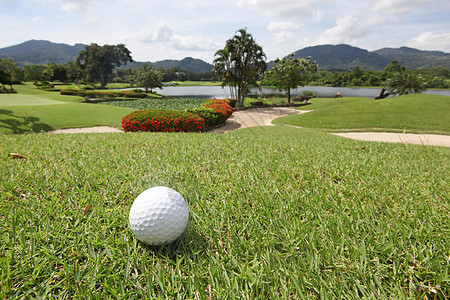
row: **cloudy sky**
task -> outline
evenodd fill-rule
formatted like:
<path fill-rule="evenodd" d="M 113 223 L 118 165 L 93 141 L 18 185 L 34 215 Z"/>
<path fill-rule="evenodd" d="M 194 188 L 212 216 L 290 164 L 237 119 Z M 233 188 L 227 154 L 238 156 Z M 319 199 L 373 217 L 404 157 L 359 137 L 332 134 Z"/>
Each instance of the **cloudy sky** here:
<path fill-rule="evenodd" d="M 81 43 L 114 44 L 124 43 L 131 52 L 135 61 L 156 61 L 164 59 L 181 59 L 188 56 L 212 62 L 216 50 L 223 48 L 227 39 L 232 37 L 239 28 L 246 28 L 263 48 L 269 60 L 284 56 L 296 50 L 309 46 L 324 44 L 348 44 L 370 50 L 391 47 L 409 46 L 423 50 L 438 50 L 450 53 L 450 1 L 445 0 L 249 0 L 43 0 L 0 0 L 0 26 L 1 30 L 0 48 L 18 44 L 31 39 L 40 39 L 69 44 Z"/>

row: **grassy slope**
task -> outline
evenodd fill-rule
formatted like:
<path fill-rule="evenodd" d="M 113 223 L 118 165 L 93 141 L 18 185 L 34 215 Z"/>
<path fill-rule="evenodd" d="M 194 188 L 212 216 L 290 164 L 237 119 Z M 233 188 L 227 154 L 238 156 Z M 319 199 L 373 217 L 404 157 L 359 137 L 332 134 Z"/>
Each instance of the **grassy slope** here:
<path fill-rule="evenodd" d="M 353 141 L 310 130 L 282 127 L 247 128 L 227 135 L 201 134 L 161 134 L 157 133 L 60 135 L 0 135 L 0 267 L 0 298 L 54 297 L 59 298 L 199 298 L 319 298 L 374 299 L 435 297 L 442 299 L 450 296 L 448 255 L 450 214 L 448 179 L 450 175 L 450 150 L 446 148 Z M 174 244 L 157 248 L 147 246 L 137 241 L 128 227 L 128 212 L 133 200 L 145 189 L 157 185 L 166 185 L 178 190 L 190 205 L 189 229 Z M 28 160 L 13 160 L 6 155 L 12 151 L 24 155 Z"/>
<path fill-rule="evenodd" d="M 5 94 L 0 94 L 0 133 L 12 133 L 35 132 L 46 131 L 54 129 L 80 127 L 85 127 L 101 125 L 120 127 L 121 118 L 133 110 L 133 109 L 91 104 L 75 103 L 81 100 L 81 97 L 67 96 L 63 96 L 58 93 L 41 91 L 30 85 L 16 86 L 19 93 L 11 95 Z"/>
<path fill-rule="evenodd" d="M 368 98 L 312 99 L 313 104 L 302 108 L 308 110 L 310 109 L 314 111 L 307 114 L 290 116 L 280 118 L 274 121 L 274 124 L 286 124 L 310 128 L 317 128 L 329 130 L 355 129 L 364 130 L 393 131 L 399 132 L 404 130 L 411 132 L 450 133 L 450 124 L 448 116 L 450 109 L 450 97 L 434 95 L 416 94 L 376 101 Z"/>

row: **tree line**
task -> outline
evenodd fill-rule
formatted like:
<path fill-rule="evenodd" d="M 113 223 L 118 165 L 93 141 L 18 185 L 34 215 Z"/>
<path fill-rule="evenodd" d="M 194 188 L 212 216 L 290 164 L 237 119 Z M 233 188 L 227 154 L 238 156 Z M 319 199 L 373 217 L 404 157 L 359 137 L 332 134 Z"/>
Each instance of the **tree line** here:
<path fill-rule="evenodd" d="M 42 81 L 54 81 L 84 83 L 100 83 L 101 88 L 105 87 L 108 82 L 124 82 L 145 88 L 150 91 L 154 88 L 161 87 L 163 82 L 189 80 L 193 81 L 220 80 L 223 86 L 227 86 L 230 90 L 232 97 L 238 101 L 238 105 L 242 105 L 243 101 L 251 88 L 261 84 L 275 87 L 286 91 L 289 101 L 291 97 L 290 90 L 299 86 L 310 85 L 344 87 L 385 87 L 388 80 L 395 74 L 409 74 L 405 78 L 411 78 L 420 79 L 423 88 L 450 88 L 450 69 L 443 67 L 438 67 L 423 69 L 407 70 L 395 60 L 388 64 L 383 71 L 369 71 L 357 66 L 352 71 L 332 70 L 319 70 L 318 65 L 309 58 L 293 58 L 293 54 L 274 61 L 274 66 L 268 70 L 264 50 L 245 29 L 240 29 L 225 43 L 225 47 L 215 53 L 212 72 L 197 73 L 181 69 L 177 67 L 169 68 L 156 68 L 144 63 L 139 68 L 125 69 L 120 67 L 132 61 L 131 53 L 123 44 L 100 46 L 92 43 L 79 53 L 76 61 L 60 65 L 53 63 L 45 65 L 27 65 L 20 69 L 11 59 L 0 59 L 0 80 L 2 92 L 8 91 L 7 85 L 13 91 L 12 85 L 25 81 L 33 82 Z"/>

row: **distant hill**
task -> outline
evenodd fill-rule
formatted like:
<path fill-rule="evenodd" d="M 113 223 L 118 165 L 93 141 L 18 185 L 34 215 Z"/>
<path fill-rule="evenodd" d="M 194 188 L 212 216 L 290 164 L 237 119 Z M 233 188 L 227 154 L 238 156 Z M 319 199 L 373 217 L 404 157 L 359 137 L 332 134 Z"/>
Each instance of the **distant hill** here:
<path fill-rule="evenodd" d="M 79 44 L 72 46 L 65 44 L 58 44 L 42 40 L 31 40 L 20 44 L 0 49 L 0 58 L 9 58 L 16 62 L 20 67 L 29 64 L 34 64 L 45 65 L 54 62 L 57 64 L 64 64 L 70 61 L 74 61 L 80 51 L 85 49 L 85 45 Z"/>
<path fill-rule="evenodd" d="M 450 54 L 438 51 L 423 51 L 411 48 L 406 47 L 402 47 L 397 49 L 391 48 L 384 48 L 372 52 L 375 53 L 383 57 L 389 61 L 398 60 L 400 64 L 404 66 L 408 69 L 422 68 L 441 67 L 445 67 L 450 68 Z"/>
<path fill-rule="evenodd" d="M 383 70 L 386 65 L 393 60 L 397 60 L 408 69 L 436 67 L 445 67 L 450 68 L 450 54 L 437 51 L 425 51 L 404 47 L 398 49 L 386 48 L 370 52 L 366 50 L 359 48 L 343 44 L 344 45 L 322 45 L 305 48 L 294 52 L 296 57 L 300 57 L 305 58 L 309 56 L 318 63 L 320 69 L 352 70 L 357 66 L 361 67 L 367 70 Z"/>
<path fill-rule="evenodd" d="M 45 65 L 54 62 L 57 64 L 64 64 L 71 61 L 75 61 L 78 54 L 81 50 L 84 50 L 86 45 L 82 44 L 77 44 L 73 46 L 65 44 L 59 44 L 48 41 L 40 40 L 31 40 L 20 44 L 0 49 L 0 59 L 8 58 L 13 60 L 17 64 L 22 67 L 29 64 Z M 154 62 L 147 62 L 151 65 L 156 67 L 173 68 L 179 67 L 182 70 L 194 72 L 208 72 L 212 71 L 212 65 L 196 58 L 187 57 L 181 60 L 165 60 Z M 138 67 L 144 62 L 133 62 L 123 66 L 125 68 L 131 68 Z"/>
<path fill-rule="evenodd" d="M 133 62 L 123 66 L 121 68 L 127 69 L 132 68 L 137 68 L 143 64 L 143 63 L 147 63 L 153 67 L 169 69 L 174 68 L 178 68 L 181 70 L 193 72 L 211 72 L 213 68 L 212 64 L 207 63 L 202 60 L 189 57 L 187 57 L 181 60 L 165 60 L 154 62 Z"/>
<path fill-rule="evenodd" d="M 320 69 L 343 70 L 351 70 L 358 66 L 368 70 L 383 70 L 388 63 L 393 60 L 397 60 L 408 69 L 436 67 L 445 67 L 450 68 L 450 53 L 446 53 L 437 51 L 425 51 L 404 47 L 396 49 L 392 48 L 384 48 L 374 51 L 370 51 L 348 45 L 343 44 L 341 45 L 323 45 L 308 47 L 295 51 L 295 57 L 301 57 L 305 58 L 309 56 L 318 63 Z M 20 44 L 0 49 L 0 58 L 9 58 L 15 61 L 20 67 L 29 64 L 37 64 L 42 65 L 54 62 L 58 64 L 64 64 L 71 61 L 75 61 L 79 51 L 84 50 L 86 45 L 80 44 L 76 44 L 72 46 L 65 44 L 59 44 L 41 40 L 31 40 Z M 179 68 L 182 70 L 194 72 L 210 72 L 212 69 L 212 65 L 199 59 L 188 57 L 180 60 L 165 60 L 154 62 L 148 62 L 151 66 L 167 68 Z M 133 62 L 123 66 L 123 68 L 131 68 L 138 67 L 144 62 Z M 268 66 L 271 67 L 274 63 L 269 61 Z"/>

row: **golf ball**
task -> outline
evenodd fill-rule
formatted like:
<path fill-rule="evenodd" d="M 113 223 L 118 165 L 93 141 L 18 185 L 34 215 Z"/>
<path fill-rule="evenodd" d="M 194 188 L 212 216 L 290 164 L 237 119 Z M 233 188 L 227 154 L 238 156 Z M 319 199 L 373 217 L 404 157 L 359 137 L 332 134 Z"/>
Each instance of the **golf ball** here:
<path fill-rule="evenodd" d="M 188 207 L 182 196 L 176 191 L 167 187 L 158 186 L 146 190 L 139 195 L 134 201 L 131 207 L 129 215 L 129 226 L 138 239 L 150 245 L 163 245 L 174 241 L 183 233 L 187 226 L 189 214 Z"/>

